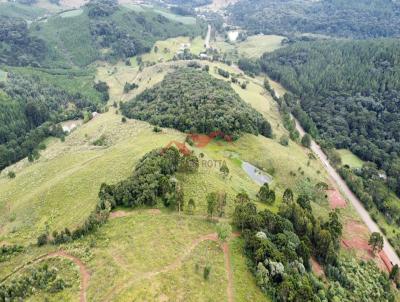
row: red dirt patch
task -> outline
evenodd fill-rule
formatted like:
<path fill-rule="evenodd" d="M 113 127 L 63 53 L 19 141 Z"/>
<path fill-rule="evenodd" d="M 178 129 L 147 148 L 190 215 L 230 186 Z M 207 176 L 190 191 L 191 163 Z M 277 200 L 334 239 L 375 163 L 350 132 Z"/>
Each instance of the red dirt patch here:
<path fill-rule="evenodd" d="M 332 189 L 328 190 L 328 195 L 330 206 L 332 209 L 341 208 L 345 208 L 347 204 L 345 200 L 342 197 L 340 193 L 335 189 Z"/>
<path fill-rule="evenodd" d="M 383 270 L 391 271 L 393 265 L 392 264 L 384 251 L 374 254 L 374 253 L 371 247 L 368 243 L 368 239 L 370 235 L 370 233 L 366 226 L 363 224 L 354 220 L 348 220 L 344 226 L 342 244 L 343 247 L 348 250 L 354 250 L 358 254 L 361 259 L 368 260 L 375 259 L 379 267 Z"/>
<path fill-rule="evenodd" d="M 207 146 L 212 140 L 213 138 L 210 137 L 210 136 L 202 134 L 192 134 L 188 136 L 190 137 L 190 139 L 194 142 L 195 146 L 199 148 L 203 148 Z"/>
<path fill-rule="evenodd" d="M 67 253 L 63 251 L 56 251 L 58 252 L 51 253 L 46 256 L 46 258 L 58 257 L 62 257 L 70 260 L 76 265 L 79 267 L 81 278 L 80 298 L 80 302 L 86 302 L 87 298 L 86 299 L 86 294 L 90 279 L 90 273 L 83 262 L 78 258 Z"/>
<path fill-rule="evenodd" d="M 311 264 L 312 270 L 317 276 L 321 276 L 321 277 L 325 276 L 322 266 L 320 265 L 314 257 L 312 257 L 311 260 Z"/>

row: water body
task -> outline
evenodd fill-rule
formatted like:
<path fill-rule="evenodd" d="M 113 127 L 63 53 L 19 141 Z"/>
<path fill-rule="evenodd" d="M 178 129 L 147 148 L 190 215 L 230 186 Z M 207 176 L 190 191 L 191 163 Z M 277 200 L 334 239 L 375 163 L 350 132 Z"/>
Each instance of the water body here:
<path fill-rule="evenodd" d="M 263 171 L 249 163 L 243 161 L 242 163 L 242 167 L 244 171 L 248 174 L 251 179 L 259 185 L 261 186 L 265 183 L 269 184 L 273 181 L 273 177 L 267 173 Z"/>
<path fill-rule="evenodd" d="M 228 38 L 231 42 L 235 42 L 237 39 L 239 35 L 239 31 L 232 31 L 228 32 Z"/>

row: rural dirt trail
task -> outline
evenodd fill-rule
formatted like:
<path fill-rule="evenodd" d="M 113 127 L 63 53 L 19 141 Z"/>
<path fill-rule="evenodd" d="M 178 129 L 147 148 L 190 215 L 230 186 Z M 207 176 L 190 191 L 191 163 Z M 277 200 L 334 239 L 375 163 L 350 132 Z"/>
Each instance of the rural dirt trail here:
<path fill-rule="evenodd" d="M 80 302 L 86 302 L 86 294 L 90 278 L 90 272 L 82 261 L 78 258 L 63 251 L 58 251 L 40 256 L 29 262 L 21 266 L 10 274 L 0 282 L 3 282 L 11 276 L 20 271 L 24 269 L 28 266 L 38 263 L 46 259 L 58 257 L 68 259 L 78 266 L 80 271 Z"/>
<path fill-rule="evenodd" d="M 210 48 L 210 44 L 211 32 L 211 26 L 209 23 L 208 27 L 207 36 L 206 34 L 205 42 L 204 47 L 205 45 L 206 50 Z"/>
<path fill-rule="evenodd" d="M 363 221 L 367 226 L 370 232 L 379 232 L 383 236 L 384 240 L 384 244 L 383 251 L 389 259 L 392 265 L 398 264 L 400 267 L 400 260 L 393 247 L 391 246 L 386 237 L 380 230 L 378 226 L 372 219 L 367 211 L 364 207 L 361 202 L 350 189 L 342 178 L 331 165 L 327 157 L 318 144 L 313 141 L 312 140 L 311 149 L 318 157 L 321 161 L 325 169 L 334 183 L 335 183 L 344 196 L 350 201 L 356 210 Z M 302 137 L 305 133 L 304 130 L 295 118 L 296 126 L 297 129 L 300 133 Z"/>
<path fill-rule="evenodd" d="M 201 243 L 205 241 L 218 241 L 218 237 L 216 233 L 212 233 L 200 237 L 194 240 L 185 250 L 182 256 L 176 259 L 175 261 L 159 270 L 148 272 L 141 275 L 136 275 L 130 279 L 120 283 L 113 288 L 111 290 L 102 301 L 112 301 L 115 296 L 119 293 L 128 288 L 132 286 L 137 282 L 145 280 L 150 279 L 160 274 L 165 273 L 178 268 L 182 266 L 185 259 L 190 256 L 194 249 Z M 222 250 L 224 254 L 225 263 L 225 267 L 227 275 L 228 284 L 227 289 L 228 302 L 234 302 L 233 283 L 233 275 L 231 267 L 229 251 L 229 246 L 227 242 L 222 244 Z M 237 233 L 233 233 L 231 238 L 235 238 L 240 235 Z"/>

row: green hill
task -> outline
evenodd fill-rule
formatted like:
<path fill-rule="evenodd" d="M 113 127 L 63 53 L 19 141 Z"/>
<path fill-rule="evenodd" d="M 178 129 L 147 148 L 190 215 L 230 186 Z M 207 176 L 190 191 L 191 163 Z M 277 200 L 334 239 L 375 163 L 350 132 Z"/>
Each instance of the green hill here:
<path fill-rule="evenodd" d="M 228 83 L 214 78 L 206 72 L 190 68 L 182 68 L 167 75 L 161 83 L 154 88 L 148 89 L 129 102 L 123 105 L 122 110 L 127 117 L 148 121 L 155 125 L 173 128 L 186 132 L 209 134 L 213 132 L 221 132 L 226 135 L 236 138 L 243 132 L 255 134 L 261 134 L 267 137 L 272 137 L 271 125 L 255 110 L 244 102 Z"/>
<path fill-rule="evenodd" d="M 60 65 L 72 65 L 85 66 L 99 59 L 114 60 L 127 58 L 150 51 L 156 41 L 179 36 L 196 36 L 202 34 L 202 28 L 197 24 L 189 25 L 174 21 L 150 10 L 138 12 L 123 6 L 103 4 L 114 1 L 92 1 L 83 10 L 81 14 L 66 17 L 61 15 L 48 18 L 45 22 L 38 23 L 31 27 L 31 34 L 45 41 L 49 49 L 49 55 L 45 64 L 51 64 L 55 61 Z"/>

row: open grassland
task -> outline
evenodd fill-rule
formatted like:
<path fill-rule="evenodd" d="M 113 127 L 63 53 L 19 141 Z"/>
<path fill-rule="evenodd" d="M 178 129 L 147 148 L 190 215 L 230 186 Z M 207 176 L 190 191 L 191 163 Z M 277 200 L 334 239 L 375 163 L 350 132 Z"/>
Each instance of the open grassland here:
<path fill-rule="evenodd" d="M 71 10 L 60 13 L 60 15 L 62 18 L 66 18 L 75 17 L 81 15 L 83 13 L 83 9 L 73 9 L 75 10 Z"/>
<path fill-rule="evenodd" d="M 194 246 L 195 241 L 202 236 L 215 232 L 214 225 L 202 218 L 175 215 L 170 213 L 153 214 L 145 211 L 127 217 L 114 219 L 98 232 L 94 238 L 88 238 L 84 244 L 90 244 L 90 240 L 96 240 L 96 246 L 91 249 L 93 256 L 89 263 L 92 271 L 92 281 L 88 293 L 89 301 L 130 301 L 134 300 L 149 301 L 157 301 L 162 295 L 166 295 L 170 301 L 187 301 L 188 295 L 204 293 L 196 288 L 196 284 L 201 276 L 204 265 L 209 264 L 213 266 L 210 281 L 203 283 L 203 289 L 215 289 L 208 294 L 215 298 L 221 298 L 220 291 L 225 294 L 227 288 L 222 251 L 213 244 L 208 244 L 207 240 Z M 197 261 L 201 270 L 197 275 L 194 268 Z M 181 284 L 182 288 L 172 288 Z M 179 283 L 184 278 L 186 282 Z M 203 255 L 208 256 L 203 260 Z M 215 301 L 220 299 L 210 299 Z"/>
<path fill-rule="evenodd" d="M 271 35 L 256 35 L 250 36 L 244 41 L 230 42 L 225 41 L 224 37 L 217 37 L 216 41 L 211 44 L 215 47 L 221 52 L 227 54 L 228 58 L 235 61 L 242 57 L 253 58 L 258 58 L 266 52 L 271 52 L 277 49 L 282 47 L 281 42 L 284 38 L 283 36 Z"/>
<path fill-rule="evenodd" d="M 0 81 L 6 81 L 7 77 L 7 73 L 5 71 L 1 70 L 0 71 Z"/>
<path fill-rule="evenodd" d="M 150 139 L 153 134 L 149 125 L 140 122 L 130 121 L 126 124 L 121 123 L 121 117 L 110 112 L 99 116 L 87 124 L 83 125 L 69 136 L 64 143 L 54 140 L 43 153 L 40 160 L 32 164 L 19 164 L 20 168 L 14 169 L 18 177 L 12 180 L 7 179 L 4 172 L 0 180 L 0 225 L 0 240 L 25 242 L 34 240 L 39 233 L 44 231 L 47 224 L 51 229 L 61 229 L 66 226 L 71 227 L 82 222 L 93 208 L 97 201 L 97 193 L 102 182 L 114 183 L 130 174 L 135 162 L 146 153 L 154 148 L 163 146 L 173 139 L 181 139 L 182 135 L 174 131 L 166 131 L 155 139 Z M 96 147 L 91 144 L 103 134 L 106 138 L 108 147 Z"/>
<path fill-rule="evenodd" d="M 96 232 L 82 239 L 61 247 L 66 253 L 82 260 L 89 272 L 89 280 L 86 292 L 87 301 L 227 301 L 228 289 L 228 274 L 225 257 L 229 257 L 233 288 L 232 293 L 235 301 L 248 301 L 248 297 L 255 301 L 268 301 L 256 284 L 254 278 L 247 269 L 246 260 L 242 253 L 241 241 L 232 238 L 229 251 L 224 253 L 220 242 L 216 241 L 215 224 L 204 217 L 173 213 L 166 210 L 159 211 L 143 209 L 125 213 L 125 217 L 114 218 Z M 70 260 L 57 258 L 40 262 L 60 263 L 60 276 L 72 286 L 52 297 L 49 301 L 76 301 L 79 294 L 79 270 Z M 25 252 L 12 258 L 10 262 L 18 266 L 45 253 L 43 248 L 32 247 Z M 40 292 L 28 301 L 43 301 L 48 295 Z M 208 280 L 204 280 L 203 273 L 206 266 L 211 268 Z M 28 268 L 38 264 L 27 265 L 12 277 L 14 277 Z M 0 272 L 2 276 L 8 271 L 1 267 Z M 50 246 L 47 251 L 56 249 Z"/>
<path fill-rule="evenodd" d="M 263 53 L 267 52 L 271 52 L 277 49 L 282 47 L 281 43 L 284 38 L 283 36 L 271 35 L 256 35 L 248 37 L 245 41 L 238 43 L 237 47 L 239 54 L 245 57 L 256 58 L 260 57 Z"/>
<path fill-rule="evenodd" d="M 342 161 L 342 165 L 347 165 L 352 168 L 360 168 L 363 166 L 364 162 L 357 156 L 350 151 L 346 149 L 340 149 L 336 151 L 338 152 L 340 156 Z"/>

